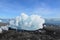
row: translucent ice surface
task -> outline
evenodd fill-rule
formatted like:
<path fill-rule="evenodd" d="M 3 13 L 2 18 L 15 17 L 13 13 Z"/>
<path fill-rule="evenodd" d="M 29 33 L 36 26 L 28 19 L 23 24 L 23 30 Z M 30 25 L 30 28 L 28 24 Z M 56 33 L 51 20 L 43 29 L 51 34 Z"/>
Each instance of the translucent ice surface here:
<path fill-rule="evenodd" d="M 16 17 L 14 20 L 10 20 L 10 27 L 12 28 L 22 30 L 20 29 L 25 30 L 33 30 L 31 31 L 41 29 L 43 28 L 43 25 L 45 22 L 44 18 L 40 17 L 42 16 L 35 15 L 31 15 L 29 16 L 23 13 L 21 15 Z"/>

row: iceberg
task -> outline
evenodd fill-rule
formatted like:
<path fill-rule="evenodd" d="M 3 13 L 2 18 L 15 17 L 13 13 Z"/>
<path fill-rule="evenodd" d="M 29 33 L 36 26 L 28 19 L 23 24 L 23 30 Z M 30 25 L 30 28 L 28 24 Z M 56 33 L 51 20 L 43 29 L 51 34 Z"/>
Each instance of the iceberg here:
<path fill-rule="evenodd" d="M 19 30 L 17 29 L 21 30 L 25 30 L 32 31 L 40 29 L 44 28 L 43 27 L 44 22 L 45 24 L 45 19 L 40 16 L 36 15 L 32 15 L 28 16 L 27 14 L 23 13 L 21 15 L 16 17 L 16 18 L 13 19 L 15 20 L 10 20 L 9 24 L 10 22 L 10 26 L 9 27 L 11 28 L 16 29 Z"/>

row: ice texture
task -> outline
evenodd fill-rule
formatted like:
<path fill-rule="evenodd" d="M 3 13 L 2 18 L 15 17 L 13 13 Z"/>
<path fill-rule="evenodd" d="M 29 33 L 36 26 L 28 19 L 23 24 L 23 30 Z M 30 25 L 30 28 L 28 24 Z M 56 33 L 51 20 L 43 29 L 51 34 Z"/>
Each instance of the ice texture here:
<path fill-rule="evenodd" d="M 14 20 L 10 20 L 10 28 L 22 30 L 30 30 L 34 31 L 35 30 L 42 29 L 43 27 L 43 25 L 45 22 L 44 18 L 40 17 L 42 16 L 36 15 L 32 15 L 28 16 L 27 14 L 23 13 L 21 15 L 16 17 Z"/>

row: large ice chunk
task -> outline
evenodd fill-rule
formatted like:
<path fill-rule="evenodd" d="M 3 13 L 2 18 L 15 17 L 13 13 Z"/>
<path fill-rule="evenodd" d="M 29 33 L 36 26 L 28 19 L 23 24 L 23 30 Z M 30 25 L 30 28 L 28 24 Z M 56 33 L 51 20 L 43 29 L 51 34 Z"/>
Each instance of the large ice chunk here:
<path fill-rule="evenodd" d="M 37 15 L 33 15 L 29 16 L 23 13 L 21 15 L 16 17 L 15 19 L 15 23 L 12 19 L 12 21 L 10 21 L 10 25 L 12 25 L 13 25 L 13 28 L 16 27 L 16 29 L 17 29 L 22 30 L 20 29 L 25 30 L 33 30 L 31 31 L 41 29 L 43 28 L 43 23 L 44 25 L 45 21 L 42 17 Z M 12 23 L 13 24 L 11 24 L 11 23 Z M 15 24 L 16 25 L 14 25 L 14 24 Z M 12 29 L 12 26 L 11 27 Z"/>

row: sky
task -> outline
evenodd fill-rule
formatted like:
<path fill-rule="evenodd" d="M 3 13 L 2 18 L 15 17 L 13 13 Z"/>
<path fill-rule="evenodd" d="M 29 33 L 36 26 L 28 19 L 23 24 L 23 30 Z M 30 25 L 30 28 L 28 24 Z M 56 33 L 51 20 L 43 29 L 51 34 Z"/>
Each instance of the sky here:
<path fill-rule="evenodd" d="M 0 18 L 13 18 L 17 16 L 21 15 L 21 13 L 27 13 L 25 14 L 29 15 L 35 14 L 41 16 L 45 18 L 60 18 L 60 0 L 0 0 Z"/>

